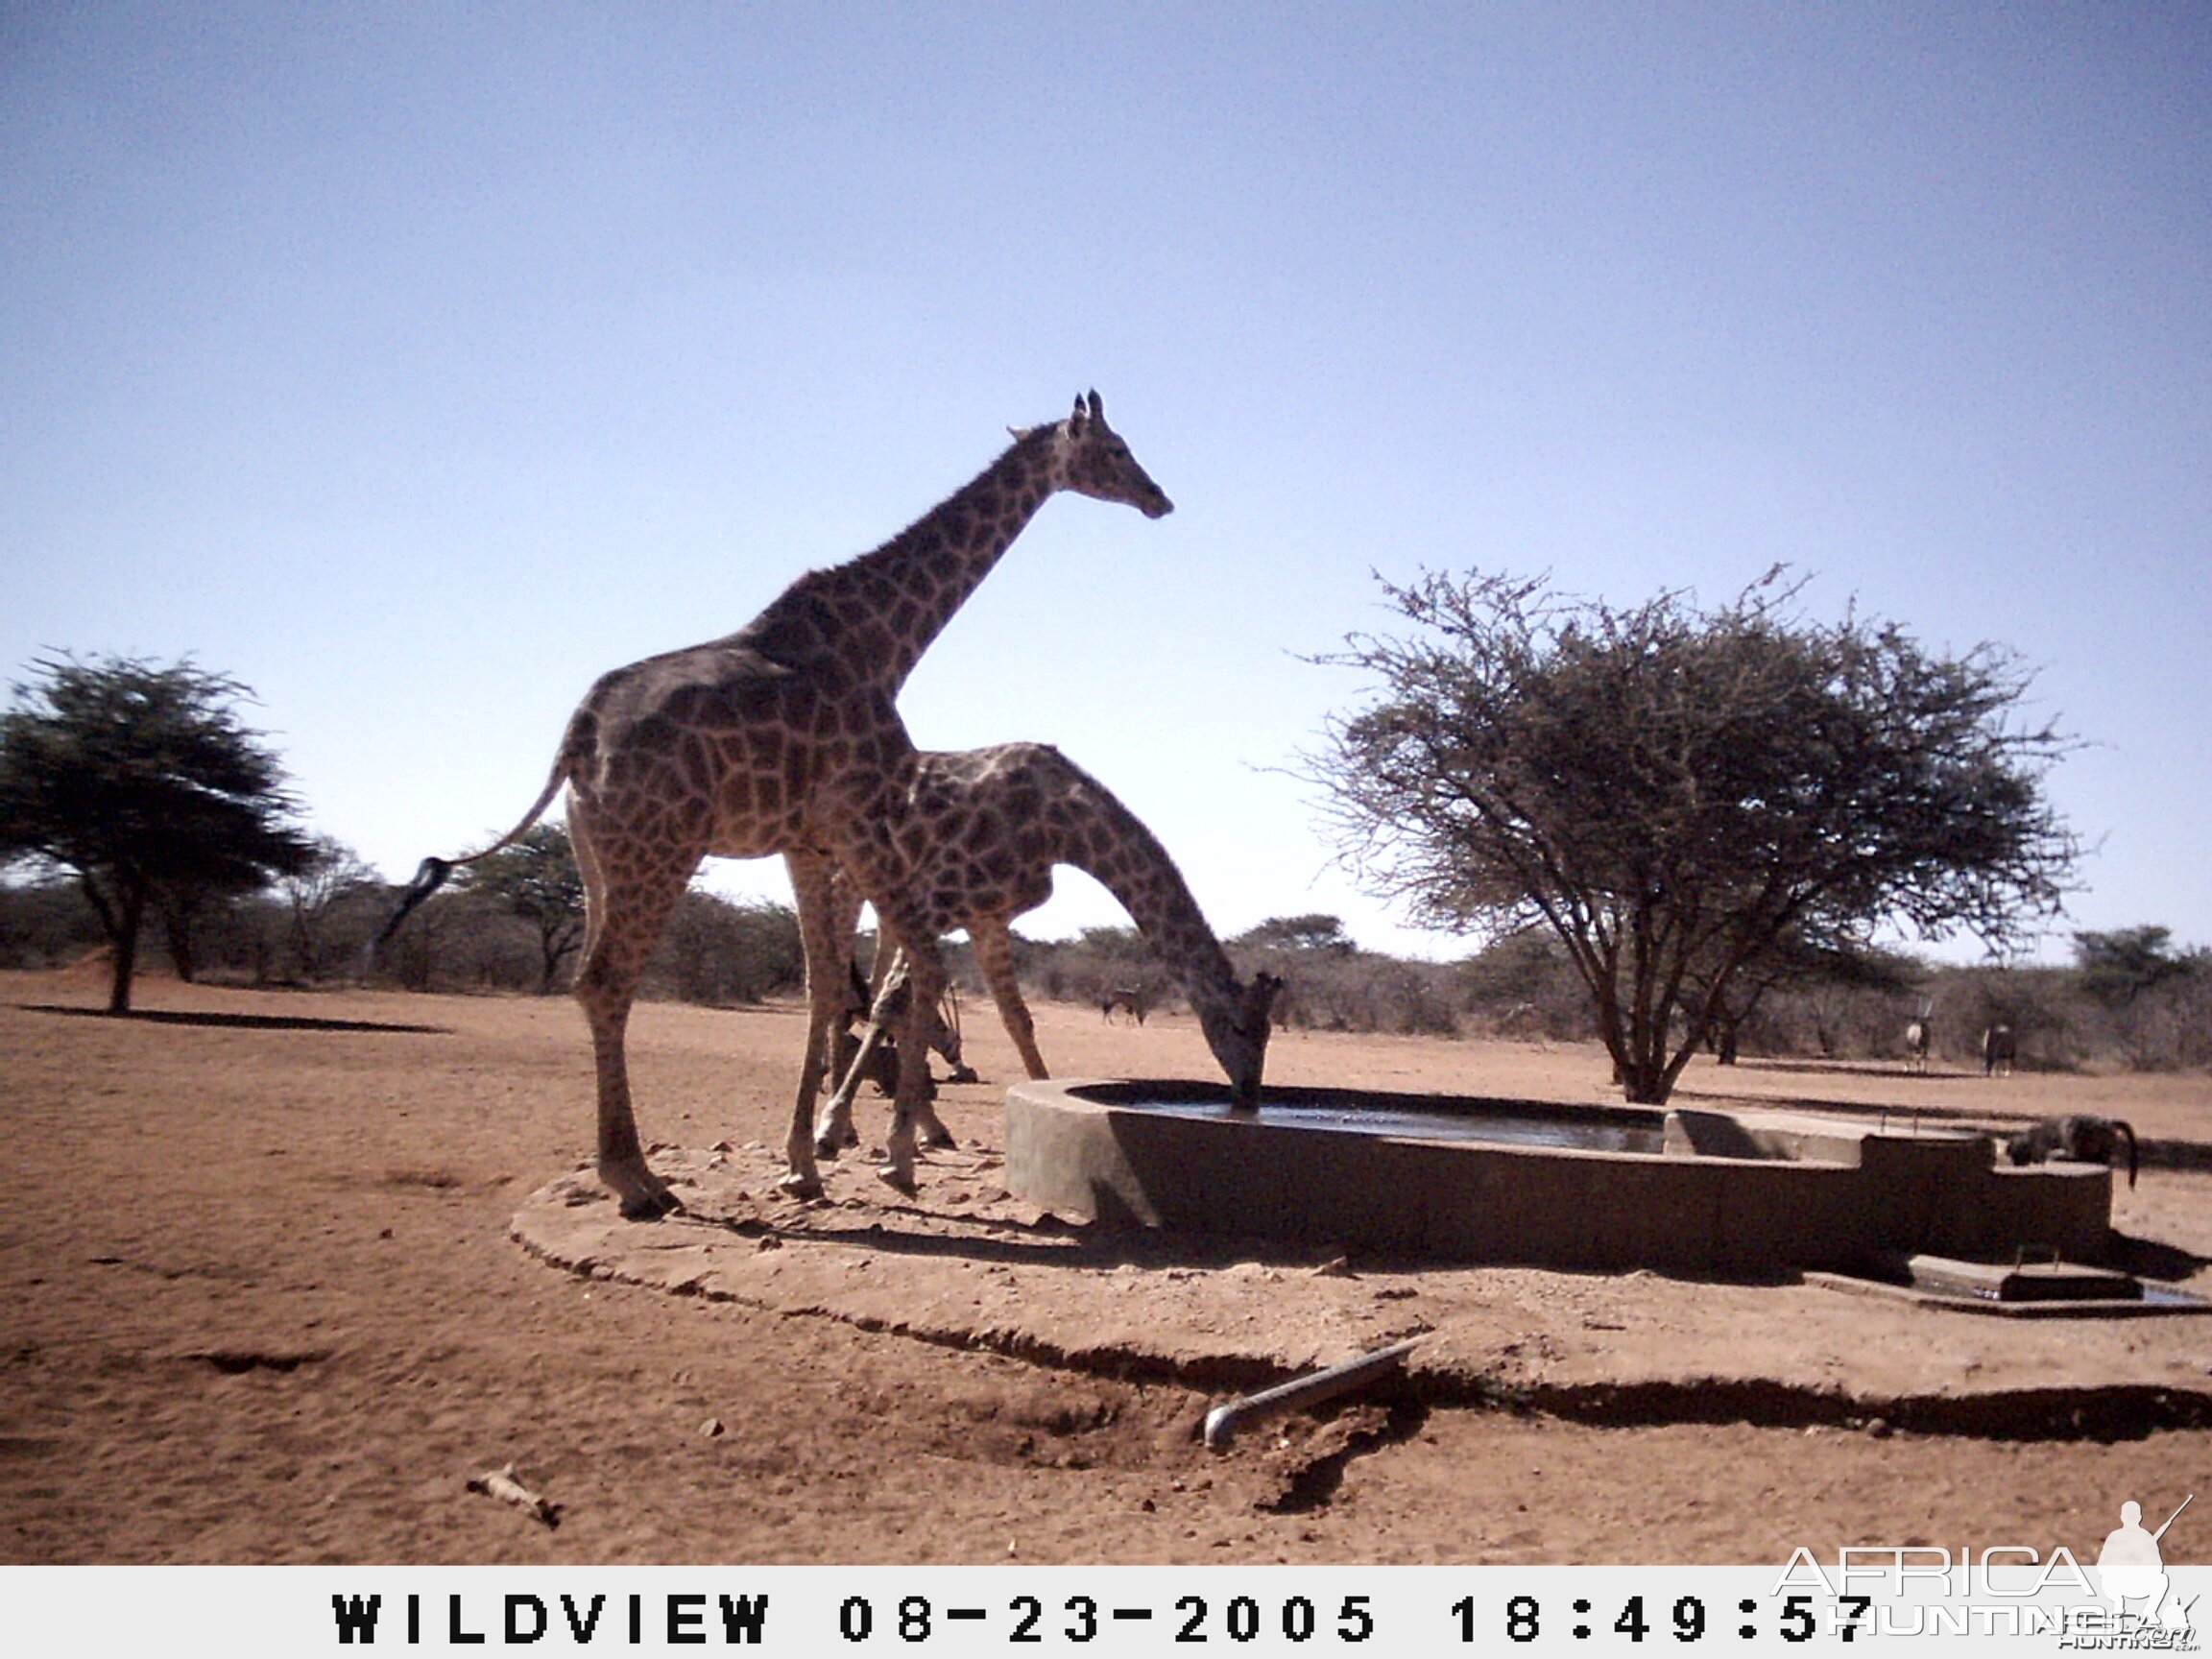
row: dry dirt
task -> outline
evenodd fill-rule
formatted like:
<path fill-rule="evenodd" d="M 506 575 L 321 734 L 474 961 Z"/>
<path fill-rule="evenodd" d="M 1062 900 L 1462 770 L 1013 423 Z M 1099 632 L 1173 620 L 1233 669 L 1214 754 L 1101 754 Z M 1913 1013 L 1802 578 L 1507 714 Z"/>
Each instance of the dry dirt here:
<path fill-rule="evenodd" d="M 640 1009 L 632 1052 L 644 1132 L 693 1186 L 694 1214 L 644 1228 L 608 1221 L 585 1180 L 591 1101 L 583 1023 L 566 1000 L 260 993 L 143 982 L 137 1018 L 107 1019 L 94 971 L 0 976 L 0 1108 L 8 1127 L 0 1253 L 0 1560 L 15 1562 L 1779 1562 L 1796 1544 L 2018 1539 L 2093 1551 L 2126 1498 L 2160 1512 L 2212 1481 L 2212 1318 L 2034 1325 L 1898 1307 L 1797 1283 L 1752 1286 L 1518 1269 L 1439 1272 L 1185 1241 L 1100 1238 L 1007 1201 L 995 1184 L 998 1089 L 948 1088 L 941 1107 L 963 1145 L 926 1166 L 920 1201 L 897 1199 L 853 1156 L 833 1166 L 827 1202 L 801 1208 L 772 1192 L 802 1023 L 797 1010 Z M 2138 1263 L 2212 1290 L 2212 1084 L 2204 1078 L 1978 1076 L 1750 1064 L 1692 1071 L 1686 1091 L 1805 1104 L 1875 1104 L 1998 1123 L 2071 1109 L 2129 1118 L 2157 1154 L 2114 1215 Z M 1274 1079 L 1593 1101 L 1609 1097 L 1593 1049 L 1287 1034 L 1270 1056 Z M 1236 1389 L 1409 1333 L 1425 1336 L 1403 1381 L 1346 1405 L 1282 1419 L 1212 1455 L 1195 1436 L 1205 1407 Z M 1041 1008 L 1040 1042 L 1060 1074 L 1211 1075 L 1187 1020 L 1107 1029 L 1089 1009 Z M 551 1264 L 517 1240 L 516 1217 L 599 1231 L 585 1273 Z M 468 1479 L 507 1463 L 554 1506 L 554 1527 L 468 1489 Z M 1018 1072 L 1003 1034 L 972 1013 L 972 1057 L 998 1083 Z M 2178 1535 L 2171 1560 L 2209 1558 Z"/>

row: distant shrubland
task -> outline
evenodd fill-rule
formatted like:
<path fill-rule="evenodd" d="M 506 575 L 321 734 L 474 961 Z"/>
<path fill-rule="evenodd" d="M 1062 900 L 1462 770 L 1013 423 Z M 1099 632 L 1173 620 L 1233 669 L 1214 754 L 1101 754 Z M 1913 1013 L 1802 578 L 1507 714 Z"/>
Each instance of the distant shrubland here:
<path fill-rule="evenodd" d="M 396 907 L 400 890 L 356 865 L 347 878 L 308 892 L 288 891 L 292 883 L 215 907 L 194 926 L 191 976 L 204 982 L 307 989 L 361 982 L 368 948 Z M 377 954 L 368 982 L 410 991 L 529 994 L 548 988 L 546 929 L 526 898 L 457 884 L 423 902 Z M 696 887 L 685 895 L 656 951 L 644 990 L 649 997 L 714 1005 L 746 1004 L 801 991 L 804 975 L 798 926 L 787 904 L 734 902 Z M 97 920 L 67 881 L 0 883 L 0 968 L 36 969 L 68 965 L 101 950 L 104 941 Z M 178 968 L 159 920 L 150 925 L 146 959 Z M 574 966 L 573 952 L 565 952 L 552 989 L 565 989 Z"/>
<path fill-rule="evenodd" d="M 2039 1070 L 2172 1070 L 2212 1067 L 2212 950 L 2174 948 L 2164 927 L 2076 934 L 2072 967 L 1954 967 L 1891 958 L 1875 976 L 1806 974 L 1770 989 L 1738 1025 L 1738 1051 L 1746 1058 L 1901 1059 L 1904 1026 L 1926 1007 L 1937 1065 L 1977 1065 L 1982 1031 L 2000 1020 L 2015 1029 L 2020 1066 Z M 1286 1028 L 1456 1039 L 1581 1042 L 1597 1039 L 1589 996 L 1558 944 L 1533 932 L 1514 935 L 1454 962 L 1411 960 L 1359 949 L 1334 916 L 1273 919 L 1225 945 L 1239 973 L 1272 971 L 1287 983 L 1277 1020 Z M 341 847 L 325 843 L 316 867 L 256 895 L 218 905 L 196 921 L 191 950 L 196 978 L 224 983 L 307 988 L 358 982 L 365 949 L 391 912 L 397 894 Z M 782 903 L 732 902 L 696 887 L 686 894 L 661 943 L 645 990 L 649 997 L 729 1007 L 800 994 L 805 979 L 796 917 Z M 372 982 L 415 991 L 534 994 L 544 984 L 542 927 L 490 889 L 452 889 L 424 903 L 379 954 Z M 1108 990 L 1137 989 L 1154 1010 L 1185 1007 L 1176 978 L 1133 927 L 1094 927 L 1064 941 L 1017 940 L 1017 975 L 1032 1000 L 1100 1007 Z M 81 960 L 104 948 L 99 922 L 66 881 L 0 883 L 0 969 L 45 969 Z M 962 994 L 980 1003 L 985 993 L 964 944 L 951 944 L 947 958 Z M 159 922 L 151 925 L 148 957 L 164 961 L 167 944 Z"/>
<path fill-rule="evenodd" d="M 2023 1068 L 2171 1070 L 2212 1066 L 2212 950 L 2172 949 L 2166 928 L 2139 927 L 2113 933 L 2077 933 L 2074 967 L 1954 967 L 1886 957 L 1877 971 L 1801 972 L 1767 991 L 1738 1024 L 1738 1052 L 1747 1057 L 1874 1060 L 1902 1058 L 1904 1027 L 1926 1008 L 1936 1063 L 1978 1066 L 1981 1033 L 1999 1021 L 2013 1026 Z M 1274 920 L 1228 942 L 1228 951 L 1243 974 L 1262 967 L 1286 980 L 1278 1022 L 1290 1028 L 1400 1035 L 1561 1042 L 1596 1041 L 1590 996 L 1559 944 L 1534 932 L 1514 935 L 1455 962 L 1415 961 L 1359 950 L 1333 917 Z M 1096 1004 L 1108 987 L 1141 987 L 1156 1007 L 1179 1005 L 1174 979 L 1132 929 L 1096 928 L 1061 943 L 1025 942 L 1019 957 L 1022 984 L 1037 998 Z"/>

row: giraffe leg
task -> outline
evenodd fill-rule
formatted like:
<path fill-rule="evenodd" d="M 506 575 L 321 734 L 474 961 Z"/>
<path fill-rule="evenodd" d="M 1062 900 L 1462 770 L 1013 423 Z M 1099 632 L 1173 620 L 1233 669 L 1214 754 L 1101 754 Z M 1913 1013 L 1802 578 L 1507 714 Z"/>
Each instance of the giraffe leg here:
<path fill-rule="evenodd" d="M 823 1189 L 815 1155 L 812 1117 L 827 1067 L 830 1029 L 838 1014 L 849 966 L 850 931 L 841 948 L 836 937 L 836 908 L 832 889 L 836 866 L 817 854 L 786 853 L 803 942 L 809 1010 L 806 1043 L 786 1147 L 786 1171 L 777 1185 L 787 1194 L 804 1200 L 822 1196 Z"/>
<path fill-rule="evenodd" d="M 878 1050 L 886 1027 L 882 1020 L 872 1019 L 814 1126 L 814 1143 L 818 1158 L 834 1161 L 845 1147 L 858 1143 L 853 1121 L 853 1104 L 859 1086 L 869 1072 L 870 1063 Z"/>
<path fill-rule="evenodd" d="M 1049 1074 L 1035 1040 L 1033 1020 L 1019 990 L 1014 968 L 1010 930 L 1006 923 L 996 919 L 990 923 L 972 925 L 969 930 L 978 964 L 1007 1032 L 1018 1050 L 1029 1078 L 1046 1079 Z"/>
<path fill-rule="evenodd" d="M 909 1196 L 919 1190 L 914 1170 L 919 1115 L 927 1110 L 928 1070 L 928 1021 L 944 989 L 946 974 L 934 935 L 911 925 L 902 929 L 893 924 L 905 953 L 908 975 L 908 995 L 900 1035 L 900 1069 L 885 1166 L 877 1172 L 881 1180 Z"/>
<path fill-rule="evenodd" d="M 875 1070 L 880 1048 L 862 1056 L 864 1038 L 847 1030 L 832 1032 L 828 1075 L 833 1083 L 843 1080 L 858 1064 Z M 836 1149 L 825 1151 L 819 1143 L 825 1126 L 823 1118 L 817 1117 L 818 1156 L 833 1157 L 846 1148 L 858 1142 L 849 1116 L 839 1127 Z"/>
<path fill-rule="evenodd" d="M 830 1094 L 814 1118 L 815 1151 L 818 1162 L 834 1162 L 847 1148 L 857 1143 L 858 1134 L 852 1124 L 849 1109 L 840 1117 L 836 1105 L 841 1084 L 861 1059 L 866 1037 L 855 1038 L 851 1031 L 834 1034 L 826 1076 L 831 1084 Z M 865 1058 L 874 1060 L 872 1051 Z"/>
<path fill-rule="evenodd" d="M 815 1121 L 816 1157 L 833 1161 L 847 1147 L 858 1142 L 851 1121 L 850 1094 L 845 1092 L 845 1080 L 858 1070 L 864 1073 L 874 1058 L 877 1034 L 872 1026 L 856 1039 L 848 1026 L 856 1010 L 865 1019 L 875 996 L 860 980 L 855 966 L 850 990 L 864 993 L 857 1001 L 841 1004 L 825 1034 L 827 1076 L 832 1096 Z M 856 935 L 860 912 L 865 901 L 855 881 L 842 869 L 831 870 L 829 888 L 830 926 L 838 950 L 849 956 Z M 880 961 L 888 956 L 878 940 L 877 955 Z M 793 875 L 795 892 L 800 877 Z"/>
<path fill-rule="evenodd" d="M 908 982 L 903 956 L 893 955 L 856 1051 L 836 1077 L 833 1093 L 815 1121 L 815 1152 L 822 1160 L 834 1160 L 844 1148 L 858 1143 L 852 1112 L 861 1083 L 874 1073 L 873 1064 L 886 1033 L 904 1025 Z M 925 1069 L 924 1094 L 913 1118 L 922 1144 L 938 1148 L 956 1146 L 956 1140 L 936 1115 L 933 1104 L 934 1089 Z"/>
<path fill-rule="evenodd" d="M 920 1102 L 915 1115 L 915 1125 L 921 1145 L 932 1149 L 950 1149 L 957 1146 L 957 1139 L 937 1115 L 934 1108 L 934 1084 L 932 1080 L 929 1094 Z"/>
<path fill-rule="evenodd" d="M 897 1022 L 896 1011 L 905 985 L 903 961 L 878 931 L 867 1024 L 848 1064 L 832 1074 L 832 1094 L 815 1123 L 815 1151 L 821 1159 L 835 1159 L 845 1147 L 857 1144 L 858 1139 L 853 1120 L 853 1108 L 859 1087 L 871 1071 L 885 1034 Z"/>
<path fill-rule="evenodd" d="M 935 1149 L 955 1146 L 957 1142 L 934 1112 L 935 1085 L 926 1066 L 927 1053 L 938 1047 L 941 1026 L 939 1002 L 933 1001 L 926 1007 L 920 1023 L 925 1035 L 921 1095 L 914 1109 L 913 1121 L 922 1144 Z M 903 954 L 897 954 L 883 979 L 883 998 L 898 998 L 884 1014 L 892 1028 L 902 1028 L 905 998 L 911 996 L 910 978 Z"/>
<path fill-rule="evenodd" d="M 579 861 L 587 881 L 589 937 L 573 992 L 592 1032 L 597 1083 L 597 1170 L 628 1219 L 655 1219 L 683 1207 L 672 1191 L 648 1166 L 636 1125 L 626 1064 L 625 1036 L 637 985 L 646 960 L 688 878 L 689 868 L 671 862 L 637 870 L 619 868 L 603 848 L 591 847 L 587 814 L 571 809 L 572 834 L 579 849 L 591 848 Z"/>

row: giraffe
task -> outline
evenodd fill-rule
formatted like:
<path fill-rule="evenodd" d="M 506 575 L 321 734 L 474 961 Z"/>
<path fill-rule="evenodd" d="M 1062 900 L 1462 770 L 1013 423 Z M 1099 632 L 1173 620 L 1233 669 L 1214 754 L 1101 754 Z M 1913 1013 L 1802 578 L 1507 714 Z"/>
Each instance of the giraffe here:
<path fill-rule="evenodd" d="M 1064 489 L 1162 517 L 1173 506 L 1108 424 L 1094 390 L 1061 422 L 1014 431 L 1012 445 L 978 476 L 874 552 L 801 577 L 736 634 L 616 668 L 598 679 L 570 718 L 543 791 L 520 824 L 494 844 L 461 859 L 426 859 L 386 934 L 457 865 L 485 857 L 522 835 L 566 784 L 570 832 L 587 888 L 587 932 L 573 992 L 591 1030 L 597 1088 L 596 1168 L 628 1218 L 655 1218 L 680 1206 L 647 1163 L 637 1130 L 624 1047 L 627 1022 L 640 974 L 672 909 L 704 856 L 785 856 L 805 947 L 810 1015 L 781 1187 L 796 1197 L 821 1194 L 809 1127 L 825 1059 L 824 1032 L 845 979 L 830 931 L 830 879 L 839 865 L 852 873 L 894 940 L 934 956 L 934 938 L 918 939 L 918 909 L 894 886 L 886 820 L 902 798 L 915 753 L 894 701 L 921 656 L 1049 496 Z M 902 1045 L 899 1126 L 903 1128 L 927 1076 L 924 1044 Z M 918 1005 L 932 1008 L 939 985 Z"/>
<path fill-rule="evenodd" d="M 925 907 L 922 922 L 929 939 L 965 926 L 986 964 L 1009 936 L 1011 921 L 1050 897 L 1053 865 L 1065 862 L 1086 872 L 1112 892 L 1186 988 L 1208 1045 L 1230 1080 L 1233 1108 L 1256 1108 L 1272 1006 L 1282 982 L 1263 973 L 1245 986 L 1236 974 L 1168 854 L 1147 828 L 1102 785 L 1047 744 L 1018 743 L 970 751 L 923 753 L 915 758 L 909 790 L 892 824 L 899 881 Z M 848 1075 L 817 1123 L 816 1151 L 828 1156 L 849 1141 L 857 1070 Z M 984 970 L 1011 1033 L 1029 1034 L 1030 1019 L 1013 981 L 1009 952 L 1002 976 Z M 914 957 L 911 1005 L 927 1008 L 941 984 L 942 967 Z M 900 1136 L 895 1106 L 892 1184 L 912 1179 L 897 1167 Z M 1030 1074 L 1045 1075 L 1039 1056 Z M 1029 1064 L 1034 1039 L 1023 1049 Z"/>

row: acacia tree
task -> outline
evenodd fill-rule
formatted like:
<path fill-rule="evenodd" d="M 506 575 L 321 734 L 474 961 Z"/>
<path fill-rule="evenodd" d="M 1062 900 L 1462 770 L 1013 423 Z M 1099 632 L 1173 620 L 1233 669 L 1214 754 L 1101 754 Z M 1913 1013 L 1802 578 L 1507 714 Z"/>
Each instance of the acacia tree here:
<path fill-rule="evenodd" d="M 109 1010 L 128 1012 L 139 932 L 150 903 L 185 918 L 209 897 L 246 893 L 306 865 L 313 848 L 290 821 L 294 808 L 280 762 L 239 719 L 232 705 L 252 695 L 238 681 L 181 661 L 165 667 L 141 660 L 109 657 L 83 663 L 72 658 L 37 661 L 40 680 L 13 686 L 17 706 L 0 718 L 0 861 L 22 861 L 70 873 L 112 945 Z"/>
<path fill-rule="evenodd" d="M 2171 953 L 2171 930 L 2163 926 L 2142 926 L 2111 931 L 2079 931 L 2073 935 L 2078 973 L 2084 993 L 2108 1007 L 2123 1008 L 2134 1002 L 2142 994 L 2192 971 L 2191 958 Z"/>
<path fill-rule="evenodd" d="M 529 923 L 536 931 L 541 954 L 541 994 L 551 994 L 564 961 L 580 948 L 585 929 L 585 887 L 567 830 L 562 824 L 540 822 L 515 843 L 463 870 L 459 885 Z"/>
<path fill-rule="evenodd" d="M 1234 946 L 1294 951 L 1313 951 L 1340 955 L 1354 955 L 1358 948 L 1338 916 L 1321 913 L 1268 918 L 1229 942 Z"/>
<path fill-rule="evenodd" d="M 331 836 L 318 834 L 310 843 L 310 854 L 301 868 L 282 877 L 276 884 L 276 895 L 284 906 L 288 946 L 296 973 L 302 980 L 313 981 L 327 973 L 334 953 L 332 923 L 337 914 L 367 895 L 380 894 L 384 888 L 379 875 L 349 847 Z"/>
<path fill-rule="evenodd" d="M 1779 571 L 1712 612 L 1672 591 L 1627 610 L 1553 594 L 1544 580 L 1431 573 L 1385 595 L 1414 630 L 1404 638 L 1358 634 L 1322 662 L 1362 668 L 1382 683 L 1366 707 L 1328 721 L 1323 749 L 1302 757 L 1343 862 L 1376 893 L 1406 902 L 1420 924 L 1495 938 L 1539 925 L 1561 940 L 1584 986 L 1630 1102 L 1663 1103 L 1696 1047 L 1781 950 L 1862 950 L 1884 923 L 1935 939 L 1963 926 L 2004 953 L 2057 910 L 2079 846 L 2044 798 L 2041 777 L 2070 743 L 2054 729 L 2014 719 L 2030 680 L 2009 652 L 1985 644 L 1957 659 L 1929 655 L 1898 627 L 1848 615 L 1834 625 L 1803 620 Z"/>

